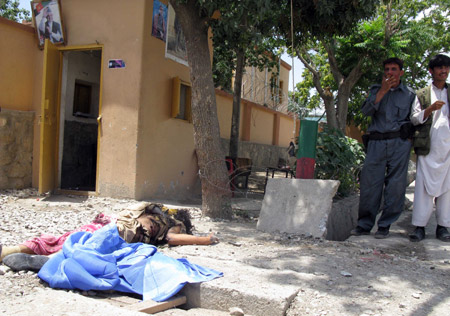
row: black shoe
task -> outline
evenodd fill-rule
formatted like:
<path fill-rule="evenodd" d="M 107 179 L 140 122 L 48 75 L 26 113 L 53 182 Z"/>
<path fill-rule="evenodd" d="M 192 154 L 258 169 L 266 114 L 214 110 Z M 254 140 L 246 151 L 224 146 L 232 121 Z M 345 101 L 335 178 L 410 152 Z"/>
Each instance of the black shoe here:
<path fill-rule="evenodd" d="M 424 239 L 425 237 L 425 228 L 423 227 L 416 227 L 413 233 L 409 235 L 409 238 L 411 242 L 418 242 Z"/>
<path fill-rule="evenodd" d="M 352 230 L 351 229 L 350 235 L 354 236 L 369 235 L 370 235 L 370 230 L 366 230 L 359 226 L 357 226 L 357 227 Z"/>
<path fill-rule="evenodd" d="M 447 229 L 446 227 L 438 225 L 436 229 L 436 238 L 442 241 L 446 242 L 450 242 L 450 234 Z"/>
<path fill-rule="evenodd" d="M 386 227 L 378 227 L 378 229 L 374 236 L 377 239 L 383 239 L 388 237 L 389 236 L 389 232 L 390 226 Z"/>
<path fill-rule="evenodd" d="M 28 270 L 35 271 L 39 271 L 44 264 L 49 260 L 49 257 L 41 255 L 34 255 L 22 253 L 15 253 L 7 256 L 3 259 L 3 263 L 10 268 L 15 271 Z"/>

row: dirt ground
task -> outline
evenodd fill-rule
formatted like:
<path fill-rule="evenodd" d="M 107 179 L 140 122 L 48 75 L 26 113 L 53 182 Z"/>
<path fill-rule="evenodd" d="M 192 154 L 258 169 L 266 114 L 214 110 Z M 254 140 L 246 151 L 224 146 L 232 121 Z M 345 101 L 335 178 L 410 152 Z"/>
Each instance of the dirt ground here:
<path fill-rule="evenodd" d="M 339 242 L 313 238 L 301 235 L 267 234 L 256 231 L 257 216 L 241 210 L 233 221 L 215 221 L 201 217 L 200 210 L 190 205 L 191 213 L 197 233 L 217 232 L 221 241 L 218 245 L 210 247 L 189 246 L 166 248 L 160 250 L 172 256 L 213 258 L 217 260 L 231 260 L 267 271 L 282 271 L 292 274 L 297 279 L 291 283 L 298 286 L 298 292 L 285 312 L 287 316 L 302 315 L 415 315 L 450 315 L 450 252 L 442 251 L 442 243 L 430 237 L 426 243 L 409 243 L 401 231 L 382 244 L 371 236 Z M 74 196 L 40 196 L 33 190 L 0 191 L 0 243 L 4 245 L 16 244 L 42 233 L 61 234 L 88 223 L 100 212 L 112 214 L 135 203 L 133 200 Z M 63 306 L 55 306 L 49 315 L 92 315 L 101 314 L 100 310 L 91 310 L 85 300 L 95 298 L 96 292 L 64 291 L 51 289 L 32 272 L 14 272 L 0 263 L 0 315 L 40 315 L 42 311 L 25 307 L 41 296 L 50 297 L 56 293 L 63 292 L 70 297 L 65 302 L 74 306 L 69 311 Z M 177 309 L 159 315 L 194 315 Z M 111 307 L 109 315 L 138 315 L 133 313 L 118 312 Z M 211 311 L 196 311 L 195 315 L 215 315 Z M 254 315 L 250 310 L 245 315 Z M 441 251 L 435 252 L 429 250 L 437 249 Z"/>

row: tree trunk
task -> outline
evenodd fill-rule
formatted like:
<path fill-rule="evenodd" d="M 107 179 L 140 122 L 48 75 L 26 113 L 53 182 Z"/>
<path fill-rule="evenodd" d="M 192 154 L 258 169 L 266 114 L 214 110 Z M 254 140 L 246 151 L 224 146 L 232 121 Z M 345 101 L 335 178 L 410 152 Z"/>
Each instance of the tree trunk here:
<path fill-rule="evenodd" d="M 240 112 L 241 92 L 242 82 L 245 60 L 245 53 L 241 48 L 237 53 L 237 57 L 236 66 L 234 88 L 233 101 L 232 120 L 230 136 L 230 142 L 229 155 L 233 160 L 238 157 L 239 132 L 240 122 Z"/>
<path fill-rule="evenodd" d="M 334 98 L 331 92 L 331 91 L 326 90 L 326 92 L 325 93 L 321 93 L 320 95 L 324 103 L 327 120 L 327 124 L 330 128 L 334 129 L 338 129 L 338 124 L 336 114 L 336 109 L 334 103 Z M 317 90 L 317 85 L 316 88 Z"/>
<path fill-rule="evenodd" d="M 348 104 L 350 96 L 351 88 L 349 89 L 345 87 L 343 88 L 340 87 L 339 91 L 338 89 L 337 102 L 337 110 L 338 108 L 337 119 L 338 129 L 342 131 L 345 135 L 345 130 L 347 125 L 347 123 Z"/>
<path fill-rule="evenodd" d="M 181 3 L 171 0 L 170 2 L 174 9 L 184 32 L 192 87 L 192 117 L 194 129 L 194 141 L 197 156 L 202 187 L 202 215 L 217 218 L 231 218 L 232 213 L 231 206 L 231 195 L 228 174 L 226 167 L 224 153 L 221 148 L 220 141 L 220 134 L 214 85 L 213 81 L 208 42 L 208 27 L 205 20 L 199 15 L 201 11 L 196 5 L 196 0 L 189 0 L 185 3 Z"/>

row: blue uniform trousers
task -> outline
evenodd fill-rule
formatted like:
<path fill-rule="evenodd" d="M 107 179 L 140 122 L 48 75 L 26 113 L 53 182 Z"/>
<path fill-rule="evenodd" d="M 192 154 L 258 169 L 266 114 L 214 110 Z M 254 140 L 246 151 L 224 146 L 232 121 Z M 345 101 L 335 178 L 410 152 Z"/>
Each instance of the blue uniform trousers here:
<path fill-rule="evenodd" d="M 370 140 L 368 146 L 367 153 L 360 179 L 360 196 L 358 220 L 358 225 L 365 230 L 371 230 L 375 223 L 377 215 L 380 209 L 382 197 L 384 194 L 384 202 L 381 211 L 382 213 L 378 221 L 378 227 L 388 227 L 398 219 L 403 209 L 407 182 L 407 173 L 411 147 L 411 141 L 399 138 L 383 140 Z"/>

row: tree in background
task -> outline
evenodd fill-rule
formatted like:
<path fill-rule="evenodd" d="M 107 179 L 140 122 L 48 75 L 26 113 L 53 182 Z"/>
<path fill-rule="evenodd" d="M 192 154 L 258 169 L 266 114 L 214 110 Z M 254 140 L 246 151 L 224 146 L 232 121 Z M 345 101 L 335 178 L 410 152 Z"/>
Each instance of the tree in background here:
<path fill-rule="evenodd" d="M 0 0 L 0 16 L 20 23 L 23 20 L 30 22 L 31 20 L 30 13 L 28 10 L 19 8 L 19 1 L 15 0 Z"/>
<path fill-rule="evenodd" d="M 224 1 L 219 9 L 221 16 L 213 24 L 214 58 L 214 77 L 217 86 L 230 90 L 231 78 L 234 74 L 233 108 L 232 123 L 230 138 L 230 151 L 229 155 L 233 158 L 237 157 L 238 148 L 242 78 L 245 66 L 256 66 L 261 71 L 265 67 L 278 73 L 279 48 L 290 43 L 291 35 L 290 15 L 294 16 L 294 30 L 297 43 L 305 43 L 311 35 L 324 36 L 343 32 L 350 29 L 358 20 L 369 15 L 373 10 L 375 1 L 355 1 L 351 0 L 341 1 L 322 0 L 314 1 L 301 0 L 278 2 L 264 0 L 252 1 Z M 290 100 L 288 109 L 297 112 L 294 106 Z"/>
<path fill-rule="evenodd" d="M 190 0 L 184 1 L 170 0 L 184 33 L 192 88 L 192 99 L 191 103 L 195 150 L 197 155 L 202 188 L 202 214 L 215 218 L 231 218 L 232 213 L 231 206 L 231 193 L 229 189 L 227 170 L 220 143 L 220 133 L 217 113 L 217 109 L 208 42 L 208 32 L 209 24 L 218 6 L 215 1 L 204 1 Z"/>
<path fill-rule="evenodd" d="M 239 138 L 241 92 L 243 75 L 246 66 L 255 66 L 261 71 L 265 68 L 277 74 L 279 65 L 276 51 L 278 47 L 277 43 L 273 40 L 273 22 L 279 15 L 281 11 L 280 4 L 276 2 L 262 0 L 258 1 L 250 0 L 242 1 L 222 1 L 219 9 L 220 17 L 211 23 L 213 35 L 213 74 L 216 86 L 229 91 L 231 90 L 232 77 L 234 76 L 232 120 L 230 136 L 229 156 L 233 159 L 237 158 Z"/>
<path fill-rule="evenodd" d="M 449 35 L 447 31 L 449 26 L 449 3 L 435 0 L 388 0 L 381 3 L 377 8 L 376 14 L 372 19 L 361 21 L 350 34 L 330 37 L 315 36 L 305 45 L 297 45 L 294 50 L 305 66 L 304 81 L 297 85 L 296 97 L 311 107 L 316 107 L 323 103 L 326 111 L 328 125 L 344 132 L 348 119 L 359 125 L 364 129 L 367 125 L 367 118 L 360 113 L 359 108 L 366 95 L 366 91 L 371 84 L 379 82 L 382 60 L 392 56 L 397 56 L 405 60 L 405 70 L 406 74 L 403 78 L 413 87 L 423 86 L 427 76 L 426 66 L 428 57 L 435 54 L 449 49 Z M 311 88 L 315 88 L 316 92 L 311 95 Z"/>
<path fill-rule="evenodd" d="M 228 12 L 234 6 L 236 1 L 228 0 L 169 0 L 175 11 L 182 27 L 186 42 L 186 47 L 192 87 L 192 117 L 194 128 L 194 143 L 198 159 L 199 171 L 202 183 L 202 208 L 203 214 L 212 217 L 231 218 L 231 197 L 228 185 L 228 176 L 220 144 L 220 136 L 212 70 L 210 63 L 210 54 L 208 44 L 208 29 L 214 18 L 216 11 Z M 374 1 L 366 0 L 341 0 L 337 1 L 329 0 L 295 0 L 293 13 L 296 23 L 295 34 L 297 39 L 307 39 L 309 34 L 318 35 L 324 32 L 328 34 L 339 33 L 351 27 L 361 18 L 365 17 L 372 10 Z M 271 25 L 277 33 L 280 40 L 290 38 L 289 7 L 280 6 L 281 12 L 277 19 L 273 20 Z M 271 1 L 266 0 L 261 2 L 268 7 Z M 236 19 L 245 25 L 245 20 Z"/>

